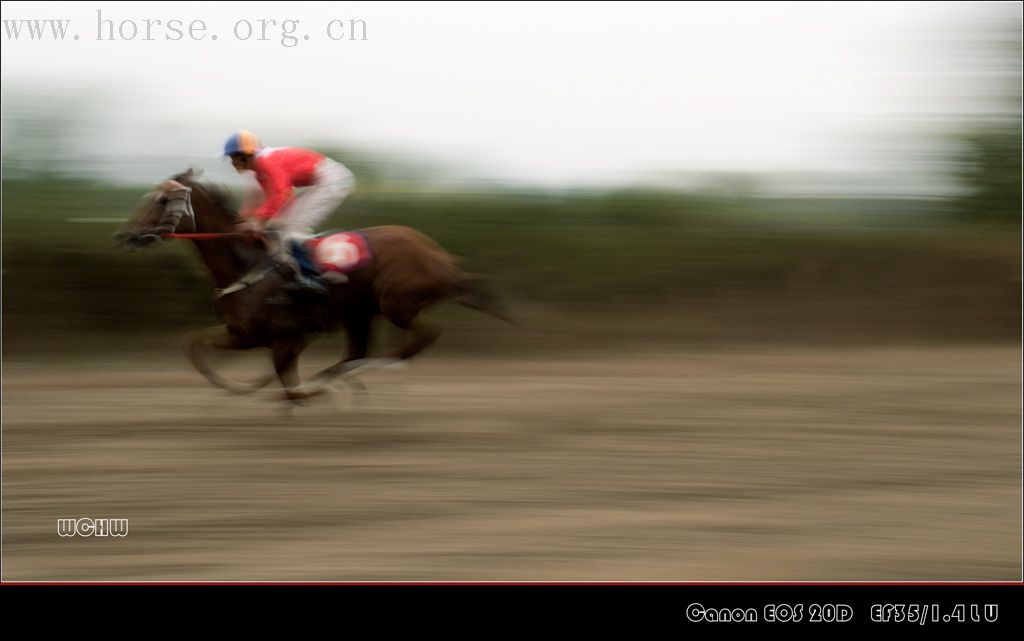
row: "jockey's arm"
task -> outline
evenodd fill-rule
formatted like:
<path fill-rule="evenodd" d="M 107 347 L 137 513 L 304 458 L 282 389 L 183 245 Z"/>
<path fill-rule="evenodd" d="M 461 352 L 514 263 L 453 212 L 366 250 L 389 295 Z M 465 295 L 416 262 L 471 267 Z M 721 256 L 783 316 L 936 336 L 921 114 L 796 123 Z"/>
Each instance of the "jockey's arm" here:
<path fill-rule="evenodd" d="M 270 219 L 277 215 L 286 202 L 293 196 L 294 192 L 290 179 L 283 171 L 274 170 L 258 176 L 259 183 L 263 189 L 265 198 L 262 203 L 251 212 L 250 218 L 261 220 L 264 224 Z"/>
<path fill-rule="evenodd" d="M 243 219 L 248 219 L 252 218 L 253 212 L 257 210 L 263 203 L 265 199 L 263 192 L 259 185 L 254 183 L 244 191 L 242 204 L 239 210 L 239 217 Z"/>
<path fill-rule="evenodd" d="M 253 185 L 253 187 L 246 190 L 244 197 L 243 204 L 239 211 L 239 217 L 234 230 L 244 236 L 252 242 L 261 232 L 266 221 L 254 216 L 254 212 L 260 208 L 265 200 L 262 190 L 257 185 Z"/>

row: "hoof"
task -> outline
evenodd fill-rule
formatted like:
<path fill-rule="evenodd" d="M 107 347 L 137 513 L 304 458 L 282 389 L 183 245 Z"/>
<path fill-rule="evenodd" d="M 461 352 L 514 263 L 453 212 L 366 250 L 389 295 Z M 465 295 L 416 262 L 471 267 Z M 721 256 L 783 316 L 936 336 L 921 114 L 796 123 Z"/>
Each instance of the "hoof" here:
<path fill-rule="evenodd" d="M 407 359 L 395 358 L 382 358 L 378 368 L 385 370 L 403 370 L 408 367 L 409 362 Z"/>
<path fill-rule="evenodd" d="M 281 393 L 280 400 L 296 405 L 302 404 L 309 397 L 303 393 L 291 391 Z"/>
<path fill-rule="evenodd" d="M 299 405 L 307 401 L 318 397 L 330 391 L 327 387 L 320 387 L 320 388 L 309 390 L 300 389 L 286 390 L 282 396 L 282 400 L 289 401 L 295 405 Z"/>

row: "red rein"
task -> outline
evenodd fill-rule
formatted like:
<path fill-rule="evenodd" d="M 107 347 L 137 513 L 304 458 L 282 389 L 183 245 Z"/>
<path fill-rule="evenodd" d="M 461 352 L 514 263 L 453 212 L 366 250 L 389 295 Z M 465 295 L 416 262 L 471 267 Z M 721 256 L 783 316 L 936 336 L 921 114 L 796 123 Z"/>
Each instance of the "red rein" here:
<path fill-rule="evenodd" d="M 208 240 L 226 238 L 238 238 L 243 235 L 236 233 L 169 233 L 162 236 L 164 238 L 173 238 L 197 240 Z"/>

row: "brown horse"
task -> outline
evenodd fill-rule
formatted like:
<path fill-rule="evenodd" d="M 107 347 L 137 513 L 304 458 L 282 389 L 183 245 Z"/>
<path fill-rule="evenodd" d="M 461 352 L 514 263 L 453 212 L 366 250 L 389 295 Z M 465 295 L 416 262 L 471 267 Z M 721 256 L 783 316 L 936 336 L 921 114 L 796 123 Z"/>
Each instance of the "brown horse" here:
<path fill-rule="evenodd" d="M 213 280 L 216 309 L 223 325 L 188 334 L 184 349 L 199 372 L 213 384 L 236 393 L 250 393 L 269 383 L 274 374 L 244 385 L 219 376 L 208 363 L 205 354 L 210 347 L 237 351 L 265 346 L 271 350 L 274 368 L 289 400 L 297 401 L 323 391 L 330 380 L 371 365 L 405 362 L 434 342 L 441 331 L 418 317 L 430 304 L 449 299 L 510 322 L 503 305 L 489 291 L 483 280 L 460 271 L 457 260 L 426 235 L 404 226 L 383 226 L 361 229 L 372 251 L 373 261 L 348 274 L 348 282 L 330 285 L 328 295 L 302 299 L 287 295 L 280 290 L 286 279 L 261 244 L 234 234 L 237 215 L 222 189 L 200 182 L 191 170 L 163 183 L 157 191 L 150 194 L 143 210 L 116 238 L 125 248 L 139 248 L 172 233 L 210 234 L 193 241 Z M 341 329 L 348 334 L 348 352 L 346 357 L 315 375 L 306 386 L 301 385 L 297 360 L 314 334 Z M 407 340 L 400 348 L 380 359 L 367 360 L 372 321 L 380 314 L 407 333 Z"/>

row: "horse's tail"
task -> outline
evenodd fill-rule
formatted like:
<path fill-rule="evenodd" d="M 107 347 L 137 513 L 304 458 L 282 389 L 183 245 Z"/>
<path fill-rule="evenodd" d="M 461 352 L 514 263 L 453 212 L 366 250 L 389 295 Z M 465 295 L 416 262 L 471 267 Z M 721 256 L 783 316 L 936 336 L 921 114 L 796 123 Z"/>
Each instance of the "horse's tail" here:
<path fill-rule="evenodd" d="M 451 296 L 452 300 L 467 307 L 493 315 L 511 325 L 517 325 L 503 301 L 494 293 L 488 281 L 481 275 L 462 273 L 452 285 Z"/>

